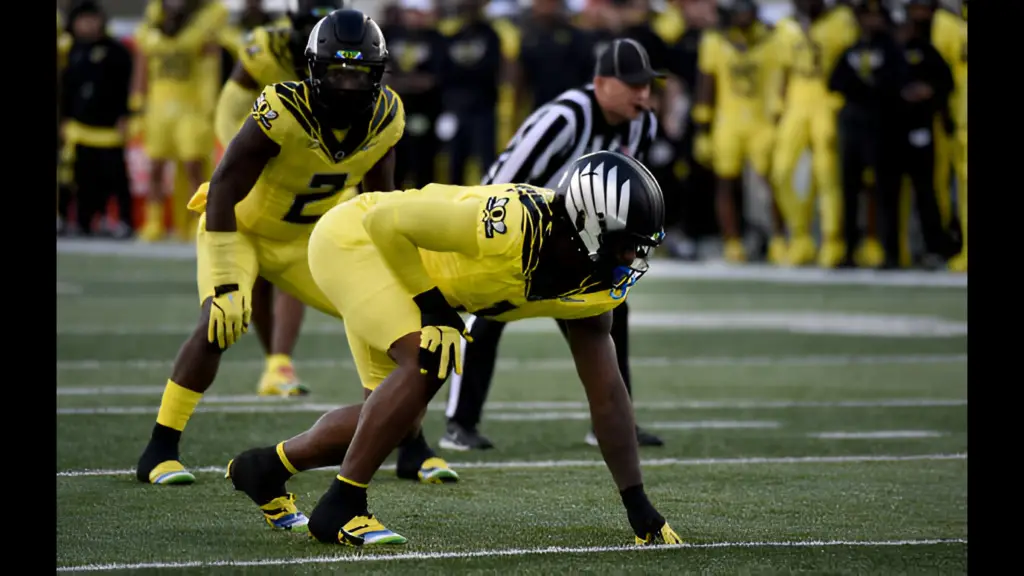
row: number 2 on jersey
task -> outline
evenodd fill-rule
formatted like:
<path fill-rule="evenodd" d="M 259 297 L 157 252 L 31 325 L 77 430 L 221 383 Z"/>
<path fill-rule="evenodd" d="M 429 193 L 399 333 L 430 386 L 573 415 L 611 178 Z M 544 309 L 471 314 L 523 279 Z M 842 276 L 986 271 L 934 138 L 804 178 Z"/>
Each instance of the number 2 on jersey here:
<path fill-rule="evenodd" d="M 315 174 L 311 179 L 308 186 L 313 192 L 297 195 L 293 203 L 282 220 L 289 223 L 304 225 L 316 223 L 323 214 L 311 215 L 302 214 L 308 204 L 335 196 L 345 189 L 349 174 L 340 174 Z"/>

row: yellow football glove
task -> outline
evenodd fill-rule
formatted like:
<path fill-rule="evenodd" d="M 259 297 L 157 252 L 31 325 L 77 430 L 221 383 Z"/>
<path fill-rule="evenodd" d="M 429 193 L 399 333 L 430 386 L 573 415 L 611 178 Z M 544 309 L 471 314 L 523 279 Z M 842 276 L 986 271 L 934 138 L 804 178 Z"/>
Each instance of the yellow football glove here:
<path fill-rule="evenodd" d="M 208 328 L 208 341 L 223 350 L 233 345 L 247 331 L 251 315 L 251 286 L 240 287 L 238 270 L 236 265 L 245 242 L 237 232 L 218 232 L 205 231 L 210 276 L 214 287 L 214 294 L 211 300 Z"/>
<path fill-rule="evenodd" d="M 421 337 L 419 360 L 421 374 L 435 373 L 440 380 L 446 379 L 453 366 L 456 374 L 462 374 L 461 337 L 465 337 L 468 341 L 472 341 L 460 316 L 447 302 L 438 288 L 435 287 L 414 297 L 415 302 L 421 311 Z"/>
<path fill-rule="evenodd" d="M 247 330 L 251 316 L 251 296 L 239 291 L 237 284 L 218 286 L 215 290 L 215 295 L 211 301 L 208 329 L 208 342 L 216 343 L 221 350 L 225 350 L 238 341 Z"/>
<path fill-rule="evenodd" d="M 666 521 L 660 529 L 653 533 L 647 533 L 645 538 L 641 538 L 635 535 L 635 544 L 641 546 L 663 544 L 682 544 L 682 540 L 670 526 Z"/>

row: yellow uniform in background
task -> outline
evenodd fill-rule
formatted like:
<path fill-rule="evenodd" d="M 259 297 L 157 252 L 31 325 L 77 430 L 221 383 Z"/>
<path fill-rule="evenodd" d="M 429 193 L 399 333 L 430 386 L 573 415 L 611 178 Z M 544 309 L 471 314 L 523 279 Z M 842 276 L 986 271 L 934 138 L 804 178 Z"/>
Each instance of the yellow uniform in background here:
<path fill-rule="evenodd" d="M 958 204 L 964 237 L 964 250 L 950 265 L 955 269 L 966 270 L 966 223 L 967 185 L 966 181 L 967 99 L 967 22 L 951 12 L 940 9 L 935 11 L 932 23 L 932 43 L 951 69 L 954 80 L 954 90 L 950 97 L 950 106 L 957 131 L 955 135 L 947 135 L 939 120 L 936 121 L 935 138 L 936 159 L 935 166 L 935 184 L 938 203 L 943 222 L 948 224 L 952 218 L 950 185 L 951 169 L 955 169 L 958 182 Z"/>
<path fill-rule="evenodd" d="M 758 175 L 768 176 L 773 142 L 773 123 L 766 109 L 767 91 L 774 64 L 773 45 L 770 40 L 770 30 L 758 24 L 748 46 L 745 40 L 734 39 L 726 32 L 706 32 L 700 41 L 698 66 L 701 72 L 715 80 L 714 113 L 711 130 L 712 167 L 719 178 L 732 179 L 740 177 L 745 163 L 749 162 Z"/>
<path fill-rule="evenodd" d="M 227 21 L 228 11 L 221 3 L 210 3 L 193 15 L 190 23 L 174 37 L 164 35 L 153 23 L 162 20 L 158 4 L 151 4 L 146 24 L 139 30 L 138 39 L 139 50 L 147 59 L 147 93 L 144 121 L 146 154 L 152 159 L 159 160 L 193 161 L 200 160 L 211 155 L 213 143 L 210 122 L 219 74 L 208 62 L 213 57 L 219 59 L 216 55 L 205 55 L 204 51 Z M 211 75 L 214 89 L 211 93 Z"/>
<path fill-rule="evenodd" d="M 786 80 L 784 110 L 777 129 L 772 171 L 772 181 L 779 198 L 779 206 L 791 235 L 789 258 L 791 264 L 802 265 L 813 261 L 816 251 L 810 232 L 813 217 L 814 193 L 801 198 L 794 186 L 794 176 L 799 159 L 809 146 L 812 152 L 812 167 L 814 187 L 820 195 L 821 226 L 823 241 L 820 263 L 827 266 L 837 265 L 846 254 L 842 238 L 842 195 L 839 182 L 836 143 L 836 124 L 839 101 L 827 91 L 828 80 L 836 61 L 843 51 L 857 40 L 857 25 L 849 6 L 838 6 L 812 22 L 807 32 L 795 19 L 785 18 L 776 27 L 779 63 Z"/>
<path fill-rule="evenodd" d="M 398 366 L 386 352 L 397 339 L 421 329 L 421 314 L 413 300 L 413 287 L 424 283 L 423 292 L 436 285 L 452 307 L 505 322 L 534 317 L 573 319 L 597 316 L 620 305 L 626 298 L 613 299 L 608 288 L 584 281 L 580 288 L 564 294 L 536 295 L 533 277 L 539 263 L 541 248 L 550 233 L 552 191 L 523 185 L 457 186 L 433 184 L 401 193 L 369 193 L 331 209 L 316 226 L 309 242 L 309 264 L 316 282 L 344 318 L 347 339 L 363 386 L 371 391 Z M 392 268 L 398 260 L 405 260 L 401 266 Z"/>
<path fill-rule="evenodd" d="M 333 307 L 322 295 L 310 276 L 307 258 L 309 235 L 318 219 L 337 203 L 344 189 L 358 184 L 366 173 L 399 141 L 404 130 L 404 109 L 398 96 L 387 87 L 383 89 L 368 124 L 349 128 L 353 133 L 342 131 L 324 132 L 311 111 L 309 84 L 288 82 L 267 86 L 252 107 L 251 116 L 267 136 L 280 146 L 280 153 L 268 162 L 252 190 L 235 208 L 237 227 L 244 249 L 236 255 L 242 291 L 250 291 L 258 275 L 307 304 L 329 314 L 336 314 Z M 208 248 L 204 215 L 200 220 L 197 238 L 197 278 L 200 303 L 215 293 L 209 267 Z M 189 202 L 189 209 L 205 213 L 208 185 L 202 185 Z"/>
<path fill-rule="evenodd" d="M 301 80 L 295 72 L 289 42 L 291 34 L 290 21 L 283 19 L 272 26 L 256 28 L 244 38 L 235 54 L 240 65 L 259 87 L 283 82 L 292 82 Z M 215 113 L 215 125 L 217 138 L 221 146 L 226 147 L 248 115 L 252 102 L 259 95 L 259 90 L 248 89 L 229 79 L 221 91 L 218 100 Z"/>

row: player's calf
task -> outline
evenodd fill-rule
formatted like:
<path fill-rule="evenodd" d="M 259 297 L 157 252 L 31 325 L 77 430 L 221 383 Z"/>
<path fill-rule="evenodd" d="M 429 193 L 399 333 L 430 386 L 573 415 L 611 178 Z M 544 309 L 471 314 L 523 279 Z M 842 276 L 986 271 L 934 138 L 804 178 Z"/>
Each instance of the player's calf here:
<path fill-rule="evenodd" d="M 218 370 L 222 351 L 216 344 L 211 344 L 208 335 L 209 328 L 210 300 L 203 304 L 196 328 L 180 349 L 172 370 L 171 378 L 167 381 L 151 437 L 138 462 L 136 470 L 137 481 L 158 485 L 192 484 L 196 478 L 180 463 L 179 446 L 182 434 L 204 393 L 212 384 Z"/>

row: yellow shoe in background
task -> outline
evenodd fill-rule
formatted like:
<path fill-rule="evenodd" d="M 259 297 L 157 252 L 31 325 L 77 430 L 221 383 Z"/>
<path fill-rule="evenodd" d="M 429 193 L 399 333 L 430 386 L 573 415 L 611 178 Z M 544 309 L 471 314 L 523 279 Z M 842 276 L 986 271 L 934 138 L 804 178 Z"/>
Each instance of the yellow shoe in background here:
<path fill-rule="evenodd" d="M 808 235 L 801 235 L 791 240 L 788 247 L 787 256 L 787 261 L 790 266 L 804 266 L 813 262 L 817 254 L 817 249 L 813 239 Z"/>
<path fill-rule="evenodd" d="M 310 390 L 300 382 L 296 375 L 293 365 L 289 356 L 280 354 L 268 356 L 266 367 L 258 385 L 258 396 L 300 396 L 309 394 Z"/>
<path fill-rule="evenodd" d="M 730 263 L 742 263 L 746 261 L 746 252 L 741 240 L 733 238 L 726 240 L 723 249 L 723 255 L 725 260 Z"/>
<path fill-rule="evenodd" d="M 787 258 L 787 250 L 788 250 L 786 238 L 782 236 L 773 236 L 769 243 L 767 253 L 767 259 L 770 264 L 777 265 L 784 265 Z"/>
<path fill-rule="evenodd" d="M 885 253 L 883 248 L 877 239 L 872 237 L 867 237 L 861 244 L 855 252 L 854 259 L 858 267 L 865 268 L 876 268 L 881 266 L 885 260 Z"/>
<path fill-rule="evenodd" d="M 846 256 L 846 249 L 845 244 L 842 240 L 828 239 L 824 241 L 818 256 L 818 265 L 823 268 L 836 268 L 842 263 Z"/>

